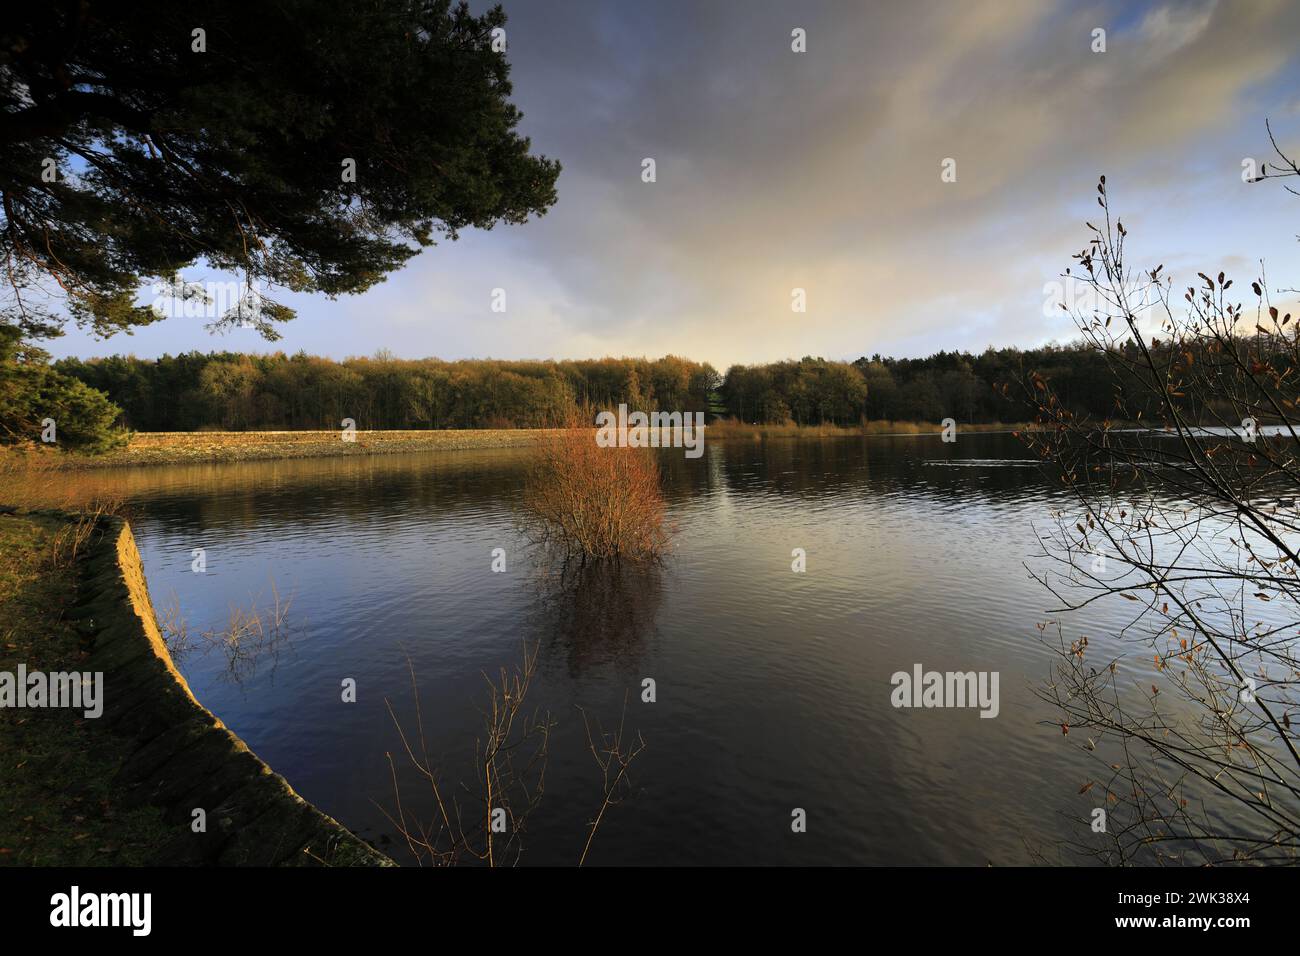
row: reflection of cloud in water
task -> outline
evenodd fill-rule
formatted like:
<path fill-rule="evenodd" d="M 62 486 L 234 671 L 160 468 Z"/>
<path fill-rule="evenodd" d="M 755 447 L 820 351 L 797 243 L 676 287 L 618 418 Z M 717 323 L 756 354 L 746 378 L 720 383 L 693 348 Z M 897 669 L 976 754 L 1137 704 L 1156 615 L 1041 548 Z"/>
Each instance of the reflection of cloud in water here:
<path fill-rule="evenodd" d="M 656 619 L 663 595 L 662 568 L 655 564 L 628 564 L 597 563 L 579 567 L 572 564 L 561 570 L 544 569 L 538 573 L 535 584 L 537 595 L 531 627 L 547 650 L 558 646 L 565 651 L 569 674 L 576 676 L 591 668 L 613 663 L 621 669 L 630 668 L 640 661 L 647 641 L 655 633 Z"/>

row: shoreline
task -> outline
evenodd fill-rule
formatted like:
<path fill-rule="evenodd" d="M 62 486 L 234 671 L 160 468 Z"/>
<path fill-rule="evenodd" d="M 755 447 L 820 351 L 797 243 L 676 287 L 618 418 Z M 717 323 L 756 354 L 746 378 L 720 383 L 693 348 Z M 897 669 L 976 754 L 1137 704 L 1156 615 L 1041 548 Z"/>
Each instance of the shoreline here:
<path fill-rule="evenodd" d="M 253 431 L 141 432 L 132 434 L 126 447 L 98 455 L 37 449 L 24 457 L 35 466 L 59 470 L 76 470 L 176 464 L 198 464 L 386 454 L 420 451 L 440 451 L 529 447 L 555 433 L 557 429 L 356 430 L 347 441 L 341 431 Z M 724 441 L 781 438 L 900 437 L 939 435 L 943 427 L 929 422 L 871 422 L 856 426 L 747 425 L 730 422 L 719 422 L 705 426 L 705 440 Z M 1001 423 L 957 425 L 958 434 L 969 432 L 985 434 L 1009 433 L 1027 427 Z"/>
<path fill-rule="evenodd" d="M 0 514 L 0 536 L 20 559 L 0 577 L 0 604 L 22 627 L 0 651 L 0 671 L 38 674 L 83 676 L 78 689 L 94 687 L 94 708 L 79 696 L 74 706 L 56 698 L 0 711 L 0 743 L 17 761 L 17 771 L 0 783 L 0 861 L 42 865 L 197 866 L 392 866 L 392 860 L 298 794 L 195 698 L 162 639 L 130 525 L 121 517 L 43 510 Z M 52 604 L 61 610 L 56 616 L 41 613 Z"/>
<path fill-rule="evenodd" d="M 133 434 L 126 447 L 95 456 L 80 453 L 42 454 L 33 458 L 43 466 L 58 470 L 77 470 L 177 464 L 198 464 L 330 457 L 365 456 L 418 451 L 462 450 L 532 446 L 552 430 L 497 429 L 491 430 L 356 431 L 348 441 L 337 431 L 158 432 Z"/>

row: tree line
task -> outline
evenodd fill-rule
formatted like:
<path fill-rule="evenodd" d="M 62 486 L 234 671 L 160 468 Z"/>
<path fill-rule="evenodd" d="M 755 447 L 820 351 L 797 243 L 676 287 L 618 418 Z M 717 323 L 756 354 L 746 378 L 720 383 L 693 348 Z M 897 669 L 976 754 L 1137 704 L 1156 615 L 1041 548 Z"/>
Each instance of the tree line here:
<path fill-rule="evenodd" d="M 962 424 L 1023 422 L 1032 415 L 1023 389 L 1005 386 L 1038 377 L 1049 382 L 1058 401 L 1075 415 L 1099 418 L 1116 417 L 1116 391 L 1103 356 L 1079 343 L 1030 349 L 990 348 L 981 353 L 942 351 L 925 358 L 897 359 L 873 355 L 848 363 L 811 357 L 754 365 L 733 365 L 721 376 L 711 365 L 675 356 L 552 361 L 400 359 L 386 353 L 340 361 L 308 355 L 185 352 L 154 359 L 125 356 L 47 361 L 47 355 L 14 342 L 0 352 L 0 364 L 13 367 L 0 416 L 0 441 L 33 440 L 33 425 L 48 417 L 68 421 L 67 437 L 92 446 L 115 426 L 144 431 L 336 429 L 345 418 L 365 429 L 528 428 L 563 422 L 575 406 L 694 412 L 737 418 L 743 422 L 854 425 L 864 420 L 938 422 L 949 417 Z M 55 398 L 76 386 L 68 402 Z"/>
<path fill-rule="evenodd" d="M 141 431 L 337 429 L 345 417 L 362 429 L 523 428 L 548 426 L 564 420 L 575 404 L 610 408 L 623 401 L 634 408 L 707 412 L 721 378 L 710 365 L 676 357 L 549 361 L 398 359 L 387 353 L 339 361 L 307 355 L 190 352 L 153 359 L 119 356 L 84 360 L 71 357 L 55 362 L 55 370 L 107 395 L 121 410 L 120 424 Z"/>
<path fill-rule="evenodd" d="M 544 427 L 562 419 L 576 403 L 609 409 L 625 402 L 631 409 L 700 411 L 753 423 L 852 424 L 867 420 L 986 423 L 1020 421 L 1027 417 L 1023 397 L 999 388 L 1033 370 L 1050 379 L 1060 400 L 1081 414 L 1104 416 L 1114 405 L 1113 385 L 1095 352 L 1071 344 L 1030 350 L 990 348 L 979 354 L 944 351 L 918 359 L 863 357 L 851 363 L 808 357 L 757 365 L 733 365 L 721 376 L 711 365 L 676 357 L 543 361 L 399 359 L 387 353 L 340 361 L 304 354 L 187 353 L 150 360 L 127 356 L 89 359 L 65 358 L 54 363 L 52 371 L 102 394 L 121 410 L 117 423 L 139 431 L 162 431 L 338 428 L 341 420 L 351 417 L 359 428 L 387 429 Z"/>
<path fill-rule="evenodd" d="M 729 368 L 719 392 L 730 415 L 750 423 L 855 424 L 863 420 L 882 421 L 937 422 L 950 417 L 960 423 L 1020 422 L 1026 418 L 1027 408 L 1022 396 L 1001 390 L 1004 384 L 1018 380 L 1033 370 L 1054 380 L 1059 394 L 1080 414 L 1104 415 L 1114 404 L 1113 388 L 1106 378 L 1104 364 L 1079 344 L 1024 350 L 1016 348 L 988 349 L 979 354 L 944 350 L 925 358 L 903 359 L 864 356 L 849 364 L 808 357 L 798 360 Z"/>

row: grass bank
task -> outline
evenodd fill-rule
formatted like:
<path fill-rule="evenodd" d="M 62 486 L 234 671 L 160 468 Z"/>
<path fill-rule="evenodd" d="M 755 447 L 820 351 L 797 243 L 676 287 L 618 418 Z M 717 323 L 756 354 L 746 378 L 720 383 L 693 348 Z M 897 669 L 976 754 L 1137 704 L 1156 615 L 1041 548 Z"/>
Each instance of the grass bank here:
<path fill-rule="evenodd" d="M 40 457 L 61 468 L 86 468 L 160 464 L 223 462 L 396 453 L 412 451 L 494 448 L 533 445 L 547 432 L 540 430 L 512 429 L 418 430 L 357 431 L 346 441 L 341 431 L 158 432 L 132 434 L 126 447 L 98 456 L 69 453 L 44 454 Z"/>
<path fill-rule="evenodd" d="M 0 865 L 78 866 L 97 865 L 127 866 L 149 864 L 158 845 L 175 829 L 164 824 L 161 810 L 150 806 L 122 809 L 110 782 L 130 754 L 129 743 L 96 730 L 82 712 L 64 708 L 20 709 L 4 708 L 0 710 Z M 80 636 L 65 615 L 77 598 L 78 575 L 70 553 L 76 529 L 66 518 L 33 514 L 0 514 L 0 671 L 15 673 L 20 663 L 32 671 L 76 671 L 85 655 Z"/>

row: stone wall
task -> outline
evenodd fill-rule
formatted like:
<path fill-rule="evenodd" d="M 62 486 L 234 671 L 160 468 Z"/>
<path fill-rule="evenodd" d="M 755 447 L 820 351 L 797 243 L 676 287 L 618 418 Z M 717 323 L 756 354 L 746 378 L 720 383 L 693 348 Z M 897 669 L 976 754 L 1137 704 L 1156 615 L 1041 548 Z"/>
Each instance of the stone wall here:
<path fill-rule="evenodd" d="M 194 697 L 167 650 L 150 601 L 140 557 L 129 525 L 119 517 L 102 518 L 82 564 L 77 603 L 72 615 L 90 650 L 80 670 L 104 673 L 103 714 L 93 722 L 104 732 L 124 736 L 132 742 L 132 754 L 121 766 L 114 782 L 124 806 L 151 804 L 162 809 L 166 821 L 176 826 L 176 836 L 158 849 L 158 865 L 392 865 L 392 861 L 300 797 Z M 193 832 L 194 810 L 206 813 L 206 832 Z"/>

